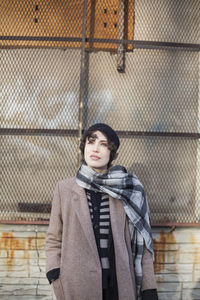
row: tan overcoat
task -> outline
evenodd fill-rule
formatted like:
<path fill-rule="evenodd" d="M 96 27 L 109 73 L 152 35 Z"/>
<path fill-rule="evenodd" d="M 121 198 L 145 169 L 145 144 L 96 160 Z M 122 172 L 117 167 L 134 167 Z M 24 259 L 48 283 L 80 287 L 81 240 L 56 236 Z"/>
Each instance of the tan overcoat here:
<path fill-rule="evenodd" d="M 56 186 L 53 200 L 49 227 L 47 232 L 46 243 L 46 272 L 56 268 L 60 268 L 60 277 L 53 282 L 53 286 L 55 294 L 58 300 L 102 300 L 102 290 L 101 267 L 97 248 L 85 191 L 75 181 L 74 177 L 59 182 Z M 130 237 L 127 220 L 122 203 L 118 200 L 109 197 L 111 223 L 114 243 L 116 266 L 119 300 L 136 300 L 136 288 L 130 244 Z M 149 251 L 145 249 L 142 262 L 143 266 L 143 281 L 142 290 L 156 288 L 156 284 L 153 269 L 153 265 L 152 256 Z"/>

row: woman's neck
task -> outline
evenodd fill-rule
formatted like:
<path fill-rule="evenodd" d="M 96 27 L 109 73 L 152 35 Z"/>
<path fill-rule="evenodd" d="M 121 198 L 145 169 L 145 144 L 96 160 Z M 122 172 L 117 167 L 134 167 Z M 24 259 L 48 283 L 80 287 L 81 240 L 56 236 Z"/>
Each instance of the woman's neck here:
<path fill-rule="evenodd" d="M 107 168 L 103 169 L 99 168 L 91 168 L 96 172 L 102 174 L 106 173 L 107 172 Z"/>

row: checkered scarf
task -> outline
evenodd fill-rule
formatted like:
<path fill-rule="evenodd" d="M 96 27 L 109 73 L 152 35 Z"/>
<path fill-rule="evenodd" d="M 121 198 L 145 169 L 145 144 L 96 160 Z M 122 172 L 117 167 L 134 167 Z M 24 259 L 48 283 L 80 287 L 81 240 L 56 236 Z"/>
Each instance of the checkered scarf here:
<path fill-rule="evenodd" d="M 142 257 L 145 245 L 148 250 L 153 254 L 153 244 L 149 216 L 149 210 L 143 187 L 141 183 L 135 175 L 127 173 L 125 168 L 119 165 L 111 167 L 105 174 L 98 173 L 96 172 L 85 164 L 82 164 L 77 173 L 76 180 L 77 184 L 84 188 L 109 194 L 112 197 L 121 201 L 124 207 L 125 212 L 128 217 L 131 240 L 131 244 L 134 263 L 137 289 L 137 300 L 141 299 L 142 270 Z"/>

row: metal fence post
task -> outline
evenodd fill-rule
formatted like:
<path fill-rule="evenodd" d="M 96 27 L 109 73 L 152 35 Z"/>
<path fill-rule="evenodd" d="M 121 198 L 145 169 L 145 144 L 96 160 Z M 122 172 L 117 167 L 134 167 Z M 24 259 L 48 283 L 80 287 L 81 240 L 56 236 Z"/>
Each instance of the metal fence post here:
<path fill-rule="evenodd" d="M 82 134 L 83 122 L 83 102 L 85 85 L 85 81 L 86 61 L 86 53 L 85 49 L 86 33 L 87 13 L 87 0 L 84 1 L 83 13 L 83 17 L 82 36 L 81 57 L 80 76 L 80 83 L 79 102 L 79 115 L 78 134 L 78 167 L 80 166 L 81 160 L 81 153 L 79 147 Z"/>
<path fill-rule="evenodd" d="M 125 39 L 124 38 L 124 27 L 125 9 L 125 5 L 124 0 L 119 0 L 119 18 L 118 23 L 119 25 L 118 37 L 121 40 Z M 125 70 L 125 48 L 123 42 L 123 40 L 119 45 L 117 51 L 117 70 L 121 73 L 123 73 Z"/>

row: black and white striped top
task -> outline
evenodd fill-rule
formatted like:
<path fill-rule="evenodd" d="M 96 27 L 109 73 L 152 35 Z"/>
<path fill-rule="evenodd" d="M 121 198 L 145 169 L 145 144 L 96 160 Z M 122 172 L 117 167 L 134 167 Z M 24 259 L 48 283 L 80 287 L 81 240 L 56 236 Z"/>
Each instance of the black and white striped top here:
<path fill-rule="evenodd" d="M 109 273 L 110 266 L 108 256 L 108 244 L 109 238 L 110 218 L 109 197 L 107 194 L 103 194 L 99 192 L 89 191 L 91 190 L 86 190 L 86 194 L 87 196 L 90 214 L 93 227 L 97 246 L 100 260 L 102 268 L 102 280 L 103 288 L 107 288 Z"/>

